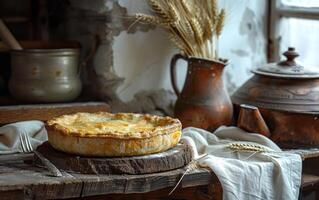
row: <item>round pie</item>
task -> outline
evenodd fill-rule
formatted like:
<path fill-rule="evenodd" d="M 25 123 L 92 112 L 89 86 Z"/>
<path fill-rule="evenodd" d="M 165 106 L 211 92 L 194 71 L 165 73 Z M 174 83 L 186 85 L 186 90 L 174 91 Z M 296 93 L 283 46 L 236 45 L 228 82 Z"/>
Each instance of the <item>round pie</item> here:
<path fill-rule="evenodd" d="M 175 146 L 178 143 L 181 136 L 181 124 L 179 120 L 174 118 L 157 116 L 144 114 L 122 113 L 113 114 L 105 112 L 97 113 L 79 113 L 61 116 L 48 121 L 46 126 L 48 133 L 48 142 L 56 149 L 68 153 L 86 156 L 113 157 L 122 156 L 133 156 L 150 154 L 164 151 Z"/>

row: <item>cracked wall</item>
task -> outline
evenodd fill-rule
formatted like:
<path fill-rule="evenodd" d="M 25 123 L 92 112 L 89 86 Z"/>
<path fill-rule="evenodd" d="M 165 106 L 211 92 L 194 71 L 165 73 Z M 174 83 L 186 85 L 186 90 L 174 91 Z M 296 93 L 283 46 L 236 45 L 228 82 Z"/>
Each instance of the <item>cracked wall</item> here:
<path fill-rule="evenodd" d="M 83 78 L 86 83 L 85 91 L 109 102 L 117 110 L 157 113 L 159 111 L 168 115 L 176 98 L 172 91 L 169 73 L 169 63 L 172 56 L 177 52 L 168 40 L 164 31 L 156 28 L 135 23 L 129 16 L 137 12 L 147 12 L 148 8 L 144 0 L 97 0 L 93 1 L 85 0 L 69 0 L 64 10 L 65 21 L 56 28 L 54 36 L 64 36 L 81 41 L 83 59 L 87 61 L 83 71 Z M 232 92 L 251 76 L 250 69 L 266 62 L 266 26 L 267 0 L 243 0 L 239 1 L 225 0 L 220 1 L 220 5 L 228 10 L 226 25 L 219 44 L 220 53 L 221 57 L 229 59 L 230 63 L 226 68 L 224 73 L 225 83 L 230 93 Z M 178 62 L 178 86 L 182 87 L 186 73 L 186 67 L 184 62 Z M 165 96 L 161 98 L 162 102 L 154 102 L 154 97 Z"/>

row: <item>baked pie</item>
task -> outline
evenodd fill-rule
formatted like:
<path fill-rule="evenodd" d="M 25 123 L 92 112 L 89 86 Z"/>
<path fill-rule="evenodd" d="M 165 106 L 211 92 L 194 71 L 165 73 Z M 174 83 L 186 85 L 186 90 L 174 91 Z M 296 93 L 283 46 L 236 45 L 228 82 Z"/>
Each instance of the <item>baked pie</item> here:
<path fill-rule="evenodd" d="M 179 120 L 168 117 L 163 117 L 145 114 L 121 113 L 113 114 L 105 112 L 97 113 L 79 113 L 61 116 L 48 121 L 46 126 L 48 133 L 48 142 L 56 149 L 68 153 L 86 156 L 116 157 L 117 156 L 133 156 L 150 154 L 164 151 L 177 145 L 181 136 L 181 124 Z"/>

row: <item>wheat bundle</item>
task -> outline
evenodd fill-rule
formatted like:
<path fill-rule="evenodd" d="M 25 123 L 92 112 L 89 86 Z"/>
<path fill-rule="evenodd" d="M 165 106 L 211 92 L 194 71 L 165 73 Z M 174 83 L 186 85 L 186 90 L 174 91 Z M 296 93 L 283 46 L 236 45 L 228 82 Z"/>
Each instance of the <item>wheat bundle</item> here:
<path fill-rule="evenodd" d="M 139 22 L 159 26 L 167 30 L 169 38 L 184 55 L 204 58 L 218 60 L 218 56 L 217 49 L 218 41 L 223 29 L 225 18 L 225 10 L 223 9 L 218 10 L 217 0 L 148 0 L 148 3 L 154 15 L 148 15 L 139 13 L 134 16 Z"/>

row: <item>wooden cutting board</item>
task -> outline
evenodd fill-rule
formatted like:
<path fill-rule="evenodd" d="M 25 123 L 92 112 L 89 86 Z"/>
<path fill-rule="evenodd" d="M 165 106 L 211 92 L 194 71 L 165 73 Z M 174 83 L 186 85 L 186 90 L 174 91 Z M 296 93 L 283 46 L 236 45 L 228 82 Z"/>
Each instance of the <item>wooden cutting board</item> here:
<path fill-rule="evenodd" d="M 80 173 L 85 174 L 143 174 L 160 172 L 167 171 L 180 168 L 186 166 L 192 159 L 191 148 L 187 145 L 183 144 L 179 144 L 175 147 L 164 152 L 142 156 L 124 157 L 117 157 L 113 158 L 109 157 L 104 158 L 96 157 L 85 157 L 69 154 L 55 150 L 48 142 L 45 142 L 36 149 L 53 163 L 57 168 L 70 172 Z M 39 161 L 35 156 L 35 162 L 37 165 L 41 165 Z"/>

